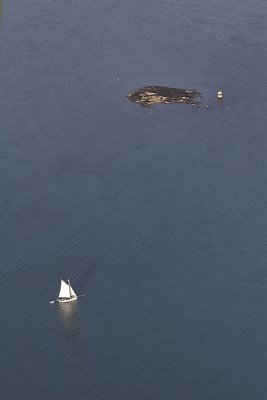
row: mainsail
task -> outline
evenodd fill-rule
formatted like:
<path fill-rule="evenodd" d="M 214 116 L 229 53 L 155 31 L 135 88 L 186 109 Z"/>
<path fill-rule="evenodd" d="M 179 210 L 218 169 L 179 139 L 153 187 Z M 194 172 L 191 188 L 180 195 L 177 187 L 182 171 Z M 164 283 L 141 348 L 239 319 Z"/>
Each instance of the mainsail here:
<path fill-rule="evenodd" d="M 57 297 L 62 298 L 69 298 L 71 297 L 70 286 L 61 279 L 61 286 L 59 294 L 59 296 Z"/>

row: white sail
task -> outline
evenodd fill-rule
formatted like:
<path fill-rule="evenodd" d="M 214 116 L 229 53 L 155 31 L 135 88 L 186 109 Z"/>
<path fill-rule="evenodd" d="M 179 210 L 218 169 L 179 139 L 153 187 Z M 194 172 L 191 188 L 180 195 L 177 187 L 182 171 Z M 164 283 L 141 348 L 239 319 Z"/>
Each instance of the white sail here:
<path fill-rule="evenodd" d="M 68 280 L 69 286 L 70 296 L 73 296 L 77 297 L 76 293 L 75 293 L 70 284 Z"/>
<path fill-rule="evenodd" d="M 61 279 L 61 286 L 59 294 L 59 296 L 57 297 L 62 298 L 70 298 L 71 294 L 70 293 L 70 288 L 68 284 L 66 283 Z"/>

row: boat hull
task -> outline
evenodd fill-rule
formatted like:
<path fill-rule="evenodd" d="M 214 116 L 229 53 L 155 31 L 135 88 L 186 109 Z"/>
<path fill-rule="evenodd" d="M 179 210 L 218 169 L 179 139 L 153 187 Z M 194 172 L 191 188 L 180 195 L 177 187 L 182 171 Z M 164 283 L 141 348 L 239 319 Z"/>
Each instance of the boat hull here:
<path fill-rule="evenodd" d="M 57 302 L 62 303 L 67 303 L 72 302 L 76 300 L 77 300 L 77 296 L 72 296 L 74 297 L 63 299 L 65 298 L 59 298 L 58 297 Z"/>

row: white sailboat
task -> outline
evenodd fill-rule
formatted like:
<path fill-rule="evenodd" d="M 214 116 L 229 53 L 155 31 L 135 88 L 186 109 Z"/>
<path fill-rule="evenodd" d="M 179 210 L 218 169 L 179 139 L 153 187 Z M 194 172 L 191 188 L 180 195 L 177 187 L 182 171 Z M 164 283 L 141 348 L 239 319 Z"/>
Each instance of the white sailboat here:
<path fill-rule="evenodd" d="M 67 283 L 61 279 L 61 285 L 59 294 L 57 300 L 58 302 L 63 303 L 75 301 L 77 299 L 77 295 L 76 294 L 72 288 L 68 279 Z"/>

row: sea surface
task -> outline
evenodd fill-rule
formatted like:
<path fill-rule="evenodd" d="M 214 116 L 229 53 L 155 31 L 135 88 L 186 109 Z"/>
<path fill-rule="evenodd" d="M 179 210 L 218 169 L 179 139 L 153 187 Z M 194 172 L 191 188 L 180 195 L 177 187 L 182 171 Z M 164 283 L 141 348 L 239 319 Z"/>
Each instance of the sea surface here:
<path fill-rule="evenodd" d="M 2 9 L 0 27 L 0 315 L 0 377 L 1 399 L 9 400 L 265 400 L 267 395 L 267 33 L 267 2 L 263 0 L 134 0 L 12 0 L 0 0 Z M 200 109 L 178 104 L 144 108 L 126 99 L 127 93 L 145 85 L 161 85 L 199 90 L 202 94 Z M 78 294 L 86 294 L 74 304 L 48 304 L 58 296 L 60 278 L 69 279 Z M 224 101 L 218 102 L 216 96 L 218 89 L 224 90 Z"/>

